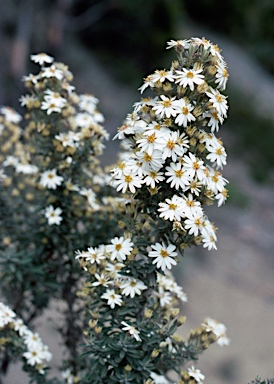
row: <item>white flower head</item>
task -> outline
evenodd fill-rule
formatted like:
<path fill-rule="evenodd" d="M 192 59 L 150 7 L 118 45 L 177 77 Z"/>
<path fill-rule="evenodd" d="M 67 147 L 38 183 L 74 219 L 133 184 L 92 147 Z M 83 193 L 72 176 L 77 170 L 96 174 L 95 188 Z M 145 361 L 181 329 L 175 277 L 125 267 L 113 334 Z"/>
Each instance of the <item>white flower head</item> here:
<path fill-rule="evenodd" d="M 43 66 L 45 64 L 51 64 L 54 60 L 54 58 L 50 56 L 45 53 L 40 53 L 38 54 L 33 54 L 30 56 L 31 60 L 37 63 L 41 66 Z"/>
<path fill-rule="evenodd" d="M 110 241 L 113 243 L 106 246 L 106 251 L 111 254 L 111 260 L 115 260 L 116 259 L 121 262 L 121 261 L 126 260 L 126 256 L 130 254 L 133 249 L 133 244 L 130 239 L 124 239 L 124 237 L 116 237 Z"/>
<path fill-rule="evenodd" d="M 45 209 L 45 216 L 48 220 L 48 224 L 51 225 L 60 225 L 60 224 L 63 219 L 61 215 L 63 211 L 62 210 L 62 209 L 58 207 L 54 209 L 55 208 L 51 205 Z"/>
<path fill-rule="evenodd" d="M 195 379 L 197 383 L 202 383 L 202 380 L 204 380 L 205 376 L 203 375 L 199 369 L 195 369 L 195 367 L 193 366 L 190 368 L 188 368 L 188 372 L 189 376 L 194 378 Z"/>
<path fill-rule="evenodd" d="M 151 257 L 155 258 L 152 263 L 157 264 L 157 268 L 161 268 L 162 271 L 165 271 L 167 269 L 171 269 L 172 265 L 176 265 L 178 263 L 173 259 L 177 256 L 177 252 L 175 252 L 176 248 L 173 244 L 169 244 L 167 247 L 163 242 L 162 244 L 158 243 L 155 244 L 151 246 L 152 249 L 153 250 L 149 252 L 148 256 Z"/>
<path fill-rule="evenodd" d="M 45 187 L 49 189 L 54 189 L 54 190 L 59 186 L 61 185 L 64 179 L 62 176 L 58 176 L 57 174 L 57 170 L 55 169 L 51 169 L 53 170 L 48 170 L 46 171 L 41 174 L 40 183 L 43 187 Z"/>
<path fill-rule="evenodd" d="M 122 321 L 121 324 L 125 326 L 121 330 L 128 331 L 130 335 L 134 337 L 136 341 L 142 341 L 141 337 L 139 335 L 140 332 L 133 326 L 130 325 L 124 321 Z"/>
<path fill-rule="evenodd" d="M 176 70 L 177 75 L 176 78 L 176 83 L 179 83 L 179 85 L 184 87 L 185 89 L 188 85 L 191 91 L 195 90 L 194 89 L 194 85 L 198 85 L 203 83 L 204 81 L 204 77 L 205 76 L 200 73 L 204 70 L 200 69 L 196 70 L 192 69 L 183 68 L 183 71 Z"/>
<path fill-rule="evenodd" d="M 113 309 L 115 308 L 115 305 L 121 306 L 123 301 L 122 300 L 121 298 L 122 296 L 116 293 L 114 289 L 108 289 L 101 297 L 102 299 L 106 299 L 107 300 L 107 304 Z"/>
<path fill-rule="evenodd" d="M 148 287 L 141 281 L 134 278 L 129 278 L 120 284 L 120 289 L 122 289 L 121 293 L 123 294 L 121 295 L 129 296 L 132 298 L 134 298 L 136 294 L 139 295 L 141 295 L 142 291 L 147 289 Z"/>
<path fill-rule="evenodd" d="M 156 101 L 156 105 L 151 109 L 155 110 L 156 115 L 159 115 L 160 118 L 166 117 L 169 118 L 172 116 L 174 117 L 178 114 L 178 110 L 175 107 L 174 102 L 176 98 L 174 97 L 170 98 L 166 96 L 162 95 L 160 95 L 160 98 L 161 100 Z"/>

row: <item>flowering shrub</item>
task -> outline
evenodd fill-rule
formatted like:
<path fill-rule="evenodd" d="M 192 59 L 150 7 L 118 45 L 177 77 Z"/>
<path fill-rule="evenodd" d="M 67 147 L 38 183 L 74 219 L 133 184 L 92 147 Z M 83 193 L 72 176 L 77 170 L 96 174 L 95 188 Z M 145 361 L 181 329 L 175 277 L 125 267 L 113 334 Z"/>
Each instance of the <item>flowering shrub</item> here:
<path fill-rule="evenodd" d="M 86 332 L 86 353 L 89 362 L 83 377 L 83 383 L 172 383 L 175 379 L 179 383 L 201 383 L 205 376 L 193 366 L 181 372 L 182 367 L 186 362 L 197 359 L 199 354 L 215 341 L 221 345 L 227 345 L 226 327 L 212 319 L 206 319 L 199 328 L 193 330 L 185 341 L 177 333 L 177 328 L 187 320 L 179 312 L 179 304 L 188 300 L 183 290 L 175 281 L 170 270 L 177 264 L 186 247 L 201 244 L 210 250 L 216 248 L 216 229 L 206 216 L 204 206 L 212 204 L 215 199 L 220 206 L 227 198 L 226 181 L 219 171 L 226 162 L 226 153 L 221 141 L 215 135 L 227 115 L 227 99 L 221 92 L 225 89 L 228 75 L 225 63 L 218 48 L 205 39 L 194 38 L 189 40 L 170 41 L 167 48 L 175 48 L 178 59 L 173 62 L 170 70 L 159 70 L 147 77 L 140 89 L 141 93 L 148 87 L 157 95 L 135 102 L 133 113 L 129 115 L 115 137 L 121 139 L 127 151 L 122 154 L 118 166 L 112 169 L 110 184 L 124 195 L 119 206 L 122 216 L 119 222 L 121 232 L 109 242 L 77 253 L 76 257 L 82 266 L 89 274 L 82 295 L 90 312 L 89 328 Z"/>
<path fill-rule="evenodd" d="M 40 67 L 38 74 L 25 76 L 23 80 L 29 92 L 20 98 L 21 104 L 26 110 L 24 118 L 10 108 L 2 107 L 0 111 L 0 140 L 2 147 L 1 162 L 2 166 L 1 177 L 2 188 L 0 209 L 5 221 L 5 226 L 1 226 L 1 289 L 9 304 L 28 325 L 49 305 L 50 300 L 54 298 L 64 303 L 63 324 L 58 326 L 69 354 L 70 363 L 76 371 L 77 347 L 82 333 L 84 318 L 80 302 L 77 298 L 78 285 L 81 278 L 81 270 L 73 255 L 78 248 L 91 243 L 95 245 L 116 234 L 116 221 L 112 205 L 113 190 L 107 184 L 109 178 L 101 168 L 97 157 L 101 154 L 104 148 L 103 142 L 109 136 L 101 124 L 105 118 L 97 109 L 98 99 L 91 95 L 78 95 L 70 83 L 74 77 L 64 64 L 55 62 L 53 58 L 43 53 L 30 56 Z"/>
<path fill-rule="evenodd" d="M 10 359 L 14 359 L 14 357 L 21 357 L 24 361 L 24 370 L 28 372 L 32 376 L 37 377 L 36 373 L 44 374 L 47 367 L 47 363 L 51 360 L 52 356 L 47 347 L 42 341 L 38 333 L 34 333 L 24 324 L 22 320 L 16 316 L 16 313 L 0 301 L 0 328 L 1 332 L 0 343 L 0 355 L 3 350 L 8 350 Z"/>

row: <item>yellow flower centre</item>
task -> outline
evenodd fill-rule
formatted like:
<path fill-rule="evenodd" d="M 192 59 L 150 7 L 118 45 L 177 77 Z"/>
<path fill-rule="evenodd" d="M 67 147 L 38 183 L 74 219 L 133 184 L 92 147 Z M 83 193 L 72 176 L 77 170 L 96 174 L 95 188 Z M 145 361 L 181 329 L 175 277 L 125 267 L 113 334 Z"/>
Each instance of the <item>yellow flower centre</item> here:
<path fill-rule="evenodd" d="M 167 148 L 171 149 L 172 151 L 174 148 L 176 143 L 174 141 L 168 140 L 167 145 L 166 143 Z"/>
<path fill-rule="evenodd" d="M 219 177 L 215 175 L 213 176 L 212 177 L 213 182 L 217 183 L 219 181 Z"/>
<path fill-rule="evenodd" d="M 216 95 L 216 100 L 218 103 L 222 103 L 223 101 L 223 96 L 221 95 Z"/>
<path fill-rule="evenodd" d="M 160 124 L 156 124 L 154 127 L 155 130 L 160 130 L 161 129 L 161 125 Z"/>
<path fill-rule="evenodd" d="M 199 161 L 195 161 L 193 164 L 193 168 L 196 170 L 197 170 L 201 167 L 200 166 L 198 162 Z"/>
<path fill-rule="evenodd" d="M 222 149 L 223 148 L 217 148 L 215 153 L 218 155 L 222 155 L 223 154 Z"/>
<path fill-rule="evenodd" d="M 129 175 L 126 175 L 125 178 L 125 182 L 128 183 L 132 182 L 133 178 Z"/>
<path fill-rule="evenodd" d="M 163 259 L 164 258 L 165 258 L 169 255 L 167 251 L 162 249 L 160 252 L 160 253 Z"/>
<path fill-rule="evenodd" d="M 120 244 L 116 244 L 115 247 L 115 248 L 118 252 L 122 247 L 122 245 Z"/>
<path fill-rule="evenodd" d="M 181 178 L 183 176 L 184 172 L 181 170 L 177 170 L 176 169 L 175 174 L 177 178 Z"/>
<path fill-rule="evenodd" d="M 155 179 L 157 175 L 156 172 L 151 171 L 150 173 L 150 177 L 153 179 Z"/>
<path fill-rule="evenodd" d="M 189 207 L 193 207 L 194 205 L 194 201 L 192 200 L 187 200 L 186 203 Z"/>
<path fill-rule="evenodd" d="M 135 287 L 137 283 L 134 281 L 133 280 L 130 284 L 131 287 Z"/>
<path fill-rule="evenodd" d="M 188 78 L 193 79 L 194 77 L 194 73 L 191 71 L 189 71 L 186 76 Z"/>
<path fill-rule="evenodd" d="M 144 159 L 146 162 L 150 162 L 152 160 L 152 156 L 151 156 L 147 153 L 145 153 L 144 158 Z"/>
<path fill-rule="evenodd" d="M 171 106 L 171 100 L 164 100 L 162 103 L 165 108 L 167 108 Z"/>
<path fill-rule="evenodd" d="M 147 140 L 149 144 L 150 143 L 154 143 L 154 142 L 156 138 L 155 134 L 151 134 L 153 135 L 148 136 Z"/>
<path fill-rule="evenodd" d="M 118 168 L 122 170 L 126 167 L 126 166 L 125 162 L 121 162 L 118 164 Z"/>
<path fill-rule="evenodd" d="M 158 74 L 161 76 L 166 76 L 167 73 L 166 70 L 160 70 L 156 71 L 157 73 Z"/>
<path fill-rule="evenodd" d="M 190 112 L 189 111 L 187 107 L 183 107 L 182 110 L 182 114 L 186 115 Z"/>
<path fill-rule="evenodd" d="M 201 226 L 202 223 L 201 222 L 200 218 L 197 218 L 194 222 L 196 226 Z"/>
<path fill-rule="evenodd" d="M 229 74 L 228 76 L 228 72 L 225 68 L 223 71 L 223 77 L 228 78 Z"/>
<path fill-rule="evenodd" d="M 213 118 L 217 120 L 218 121 L 219 121 L 219 117 L 217 112 L 213 112 L 212 114 Z"/>
<path fill-rule="evenodd" d="M 172 210 L 176 210 L 178 206 L 179 205 L 177 205 L 173 203 L 172 202 L 169 206 L 169 209 Z"/>

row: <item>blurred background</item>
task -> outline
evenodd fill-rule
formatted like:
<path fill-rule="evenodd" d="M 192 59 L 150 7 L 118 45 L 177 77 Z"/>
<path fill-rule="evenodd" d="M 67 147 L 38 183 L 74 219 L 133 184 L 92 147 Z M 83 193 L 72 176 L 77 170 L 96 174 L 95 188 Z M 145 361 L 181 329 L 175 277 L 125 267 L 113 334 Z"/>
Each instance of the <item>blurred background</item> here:
<path fill-rule="evenodd" d="M 183 310 L 189 319 L 182 332 L 187 336 L 187 330 L 200 324 L 207 315 L 227 324 L 231 347 L 220 349 L 216 345 L 204 354 L 197 365 L 206 376 L 206 382 L 211 384 L 230 383 L 246 384 L 259 375 L 266 377 L 274 377 L 274 134 L 274 0 L 228 0 L 224 2 L 217 0 L 133 0 L 0 0 L 0 105 L 10 106 L 22 113 L 18 98 L 25 93 L 21 76 L 36 72 L 38 68 L 28 59 L 31 53 L 45 52 L 68 65 L 74 75 L 74 83 L 78 93 L 91 93 L 100 99 L 99 107 L 105 117 L 105 126 L 112 138 L 126 116 L 132 109 L 132 104 L 140 99 L 138 89 L 146 76 L 156 69 L 168 68 L 175 57 L 172 51 L 166 51 L 166 44 L 168 40 L 203 36 L 219 46 L 228 65 L 230 76 L 227 91 L 230 106 L 228 118 L 221 130 L 220 135 L 228 152 L 228 164 L 222 173 L 230 182 L 229 192 L 230 198 L 226 205 L 220 208 L 210 207 L 208 215 L 218 228 L 218 250 L 210 252 L 198 248 L 187 252 L 176 277 L 190 298 Z M 102 159 L 105 165 L 115 163 L 119 143 L 110 139 Z M 42 322 L 41 334 L 46 343 L 52 342 L 52 348 L 58 348 L 50 327 Z M 23 384 L 15 369 L 6 384 Z"/>

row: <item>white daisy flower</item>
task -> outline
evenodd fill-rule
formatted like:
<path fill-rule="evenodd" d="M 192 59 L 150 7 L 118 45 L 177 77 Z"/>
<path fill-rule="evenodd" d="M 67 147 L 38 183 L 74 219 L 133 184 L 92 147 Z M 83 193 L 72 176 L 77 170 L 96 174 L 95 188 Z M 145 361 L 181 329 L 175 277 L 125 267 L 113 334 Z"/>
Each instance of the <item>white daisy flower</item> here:
<path fill-rule="evenodd" d="M 117 179 L 113 180 L 113 184 L 117 191 L 121 190 L 123 194 L 124 193 L 128 190 L 132 193 L 136 193 L 136 188 L 141 188 L 143 180 L 137 175 L 131 174 L 128 172 L 124 172 L 120 177 L 116 177 L 116 178 Z"/>
<path fill-rule="evenodd" d="M 160 302 L 160 306 L 162 307 L 166 307 L 167 306 L 171 303 L 172 299 L 173 298 L 171 294 L 163 289 L 163 287 L 159 286 L 158 291 L 157 293 L 156 291 L 156 296 L 157 296 Z"/>
<path fill-rule="evenodd" d="M 96 263 L 97 264 L 99 265 L 103 259 L 104 260 L 106 258 L 103 253 L 103 249 L 99 247 L 88 247 L 86 252 L 85 254 L 85 258 L 92 264 Z"/>
<path fill-rule="evenodd" d="M 156 134 L 154 133 L 150 134 L 152 135 L 148 135 L 144 136 L 135 142 L 139 145 L 138 146 L 142 152 L 146 152 L 149 154 L 147 155 L 152 155 L 153 152 L 155 148 L 155 142 L 157 138 Z"/>
<path fill-rule="evenodd" d="M 42 66 L 46 63 L 49 64 L 53 62 L 54 60 L 54 58 L 50 56 L 45 53 L 41 53 L 37 54 L 33 54 L 30 56 L 31 60 L 37 63 L 41 66 Z"/>
<path fill-rule="evenodd" d="M 151 154 L 145 151 L 144 152 L 140 151 L 137 152 L 135 156 L 136 156 L 137 162 L 139 165 L 142 174 L 148 172 L 153 171 L 157 172 L 162 166 L 164 162 L 164 160 L 162 157 L 162 152 L 159 150 L 155 149 Z"/>
<path fill-rule="evenodd" d="M 211 168 L 208 177 L 206 178 L 206 182 L 209 189 L 209 190 L 213 191 L 214 194 L 218 194 L 218 192 L 222 192 L 224 190 L 225 186 L 228 182 L 229 181 L 225 179 L 219 171 L 215 171 L 212 169 Z"/>
<path fill-rule="evenodd" d="M 22 116 L 19 114 L 13 109 L 10 107 L 4 106 L 0 108 L 0 113 L 2 113 L 7 121 L 11 122 L 12 123 L 17 124 L 22 120 Z"/>
<path fill-rule="evenodd" d="M 151 372 L 150 375 L 151 379 L 152 379 L 154 384 L 168 384 L 170 383 L 164 376 L 156 374 L 157 373 Z"/>
<path fill-rule="evenodd" d="M 171 82 L 175 81 L 174 80 L 174 76 L 172 72 L 171 71 L 161 70 L 156 70 L 152 76 L 152 82 L 156 83 L 158 81 L 162 82 L 162 83 L 167 80 Z"/>
<path fill-rule="evenodd" d="M 133 249 L 134 244 L 132 243 L 130 239 L 124 239 L 124 237 L 116 237 L 110 241 L 113 243 L 106 246 L 106 251 L 111 254 L 111 260 L 115 260 L 116 259 L 121 262 L 121 261 L 126 260 L 126 256 L 130 254 Z"/>
<path fill-rule="evenodd" d="M 103 299 L 107 300 L 107 304 L 113 309 L 115 308 L 115 305 L 121 306 L 123 302 L 121 298 L 122 296 L 118 294 L 116 294 L 114 289 L 109 289 L 100 297 Z"/>
<path fill-rule="evenodd" d="M 166 117 L 169 118 L 172 116 L 174 117 L 178 114 L 178 110 L 176 110 L 174 103 L 174 102 L 176 98 L 174 97 L 170 98 L 166 96 L 162 95 L 160 95 L 160 99 L 162 100 L 158 100 L 157 99 L 156 104 L 152 109 L 155 110 L 156 115 L 159 115 L 160 118 Z"/>
<path fill-rule="evenodd" d="M 44 67 L 42 70 L 42 72 L 41 77 L 46 78 L 53 78 L 51 77 L 58 79 L 58 80 L 62 80 L 64 76 L 63 72 L 59 69 L 58 70 L 54 64 L 53 64 L 49 67 Z"/>
<path fill-rule="evenodd" d="M 165 220 L 175 221 L 181 221 L 181 218 L 183 214 L 182 212 L 185 204 L 183 200 L 183 199 L 178 196 L 174 195 L 171 199 L 167 198 L 166 198 L 164 203 L 159 203 L 159 207 L 158 210 L 160 213 L 159 217 L 161 217 Z"/>
<path fill-rule="evenodd" d="M 144 181 L 144 183 L 148 186 L 152 188 L 155 188 L 157 184 L 165 179 L 163 175 L 163 172 L 155 171 L 151 171 L 145 176 Z"/>
<path fill-rule="evenodd" d="M 12 310 L 7 306 L 1 302 L 0 303 L 0 328 L 1 328 L 10 323 L 14 321 L 16 316 L 15 312 Z"/>
<path fill-rule="evenodd" d="M 135 327 L 130 325 L 124 321 L 122 321 L 121 324 L 125 326 L 122 329 L 122 330 L 127 331 L 131 334 L 130 335 L 134 337 L 136 341 L 142 341 L 141 337 L 139 336 L 140 332 L 141 331 L 138 331 Z"/>
<path fill-rule="evenodd" d="M 190 368 L 188 368 L 188 372 L 189 376 L 194 378 L 195 379 L 197 383 L 202 383 L 202 380 L 204 380 L 205 376 L 203 375 L 199 369 L 195 369 L 195 367 L 193 366 Z"/>
<path fill-rule="evenodd" d="M 122 289 L 121 293 L 123 294 L 121 295 L 129 296 L 132 298 L 134 298 L 136 294 L 139 295 L 141 295 L 142 291 L 147 289 L 148 287 L 141 281 L 134 278 L 128 278 L 120 285 L 120 289 Z"/>
<path fill-rule="evenodd" d="M 55 208 L 51 205 L 45 209 L 45 216 L 48 220 L 48 224 L 51 225 L 60 225 L 60 224 L 63 219 L 61 215 L 63 211 L 62 210 L 62 209 L 58 207 L 54 209 Z"/>
<path fill-rule="evenodd" d="M 190 152 L 189 151 L 188 155 L 183 156 L 183 168 L 187 173 L 191 179 L 194 179 L 196 175 L 199 180 L 203 180 L 205 178 L 205 174 L 204 172 L 205 168 L 203 160 L 200 159 Z"/>
<path fill-rule="evenodd" d="M 57 170 L 55 169 L 51 169 L 53 170 L 48 170 L 42 173 L 41 175 L 40 182 L 39 182 L 42 186 L 47 188 L 50 189 L 55 189 L 62 184 L 62 183 L 64 179 L 62 176 L 58 176 L 57 174 Z"/>
<path fill-rule="evenodd" d="M 146 88 L 150 87 L 153 88 L 154 86 L 153 76 L 152 74 L 148 76 L 144 79 L 144 84 L 139 88 L 138 89 L 140 92 L 142 94 Z"/>
<path fill-rule="evenodd" d="M 177 256 L 177 252 L 175 252 L 176 248 L 173 244 L 169 244 L 167 247 L 163 242 L 162 244 L 158 243 L 151 245 L 152 250 L 148 254 L 149 257 L 151 257 L 155 258 L 152 263 L 157 264 L 157 268 L 161 268 L 162 271 L 165 271 L 167 269 L 171 269 L 172 265 L 176 265 L 178 263 L 173 258 Z"/>
<path fill-rule="evenodd" d="M 204 70 L 200 69 L 196 70 L 183 68 L 183 71 L 176 70 L 177 75 L 176 78 L 176 83 L 177 83 L 185 88 L 188 86 L 192 92 L 194 89 L 194 84 L 198 85 L 203 83 L 204 81 L 204 77 L 205 76 L 200 73 Z"/>
<path fill-rule="evenodd" d="M 227 69 L 224 64 L 218 63 L 217 70 L 217 72 L 215 76 L 216 79 L 215 82 L 216 83 L 218 84 L 217 87 L 222 90 L 225 90 L 229 75 Z"/>
<path fill-rule="evenodd" d="M 210 110 L 204 114 L 204 117 L 209 117 L 210 120 L 209 121 L 207 125 L 211 128 L 211 132 L 215 132 L 214 131 L 218 132 L 219 130 L 219 125 L 223 124 L 224 118 L 218 114 L 219 113 L 215 110 Z"/>
<path fill-rule="evenodd" d="M 186 170 L 183 170 L 183 166 L 181 162 L 173 163 L 174 162 L 170 163 L 170 166 L 167 166 L 166 169 L 165 176 L 169 176 L 169 178 L 165 182 L 170 183 L 171 187 L 175 187 L 175 189 L 179 189 L 180 188 L 184 191 L 189 184 L 190 180 L 191 180 Z"/>
<path fill-rule="evenodd" d="M 209 97 L 209 101 L 210 101 L 217 112 L 220 116 L 225 117 L 227 116 L 227 113 L 228 107 L 226 99 L 227 97 L 223 95 L 216 89 L 216 90 L 211 87 L 210 88 L 210 92 L 206 92 L 207 96 Z"/>
<path fill-rule="evenodd" d="M 82 188 L 79 193 L 81 195 L 86 197 L 91 208 L 95 210 L 98 210 L 100 207 L 96 201 L 97 196 L 96 195 L 94 191 L 90 188 Z"/>
<path fill-rule="evenodd" d="M 219 207 L 224 204 L 228 197 L 228 190 L 226 188 L 222 188 L 224 189 L 218 193 L 215 197 L 215 198 L 218 202 L 218 207 Z"/>
<path fill-rule="evenodd" d="M 52 100 L 48 100 L 50 101 L 42 101 L 41 105 L 41 109 L 47 111 L 47 115 L 49 115 L 54 112 L 59 113 L 61 113 L 62 109 L 59 105 L 58 101 Z"/>
<path fill-rule="evenodd" d="M 185 220 L 185 224 L 184 226 L 190 235 L 198 236 L 198 234 L 202 231 L 204 224 L 204 216 L 202 215 L 197 214 L 192 216 L 189 216 L 189 218 Z"/>
<path fill-rule="evenodd" d="M 162 159 L 165 160 L 170 157 L 171 157 L 172 161 L 175 162 L 177 158 L 183 156 L 185 152 L 185 147 L 184 143 L 186 143 L 182 139 L 184 135 L 179 135 L 181 134 L 177 131 L 168 131 L 170 132 L 166 134 L 156 140 L 155 148 L 159 149 L 162 153 Z"/>
<path fill-rule="evenodd" d="M 184 98 L 175 101 L 174 104 L 178 110 L 178 115 L 176 116 L 175 123 L 179 125 L 180 126 L 187 127 L 188 123 L 192 121 L 195 121 L 196 119 L 192 113 L 191 112 L 194 108 L 189 102 L 188 104 Z"/>
<path fill-rule="evenodd" d="M 108 280 L 110 280 L 110 277 L 103 274 L 103 272 L 100 276 L 98 273 L 95 273 L 94 277 L 98 280 L 94 282 L 90 285 L 95 286 L 99 286 L 101 285 L 105 287 L 109 287 L 107 286 L 112 282 Z"/>
<path fill-rule="evenodd" d="M 227 155 L 225 150 L 223 146 L 216 140 L 206 147 L 206 148 L 209 152 L 209 153 L 206 158 L 212 162 L 213 163 L 215 163 L 217 168 L 223 168 L 223 165 L 226 165 L 226 159 Z"/>

